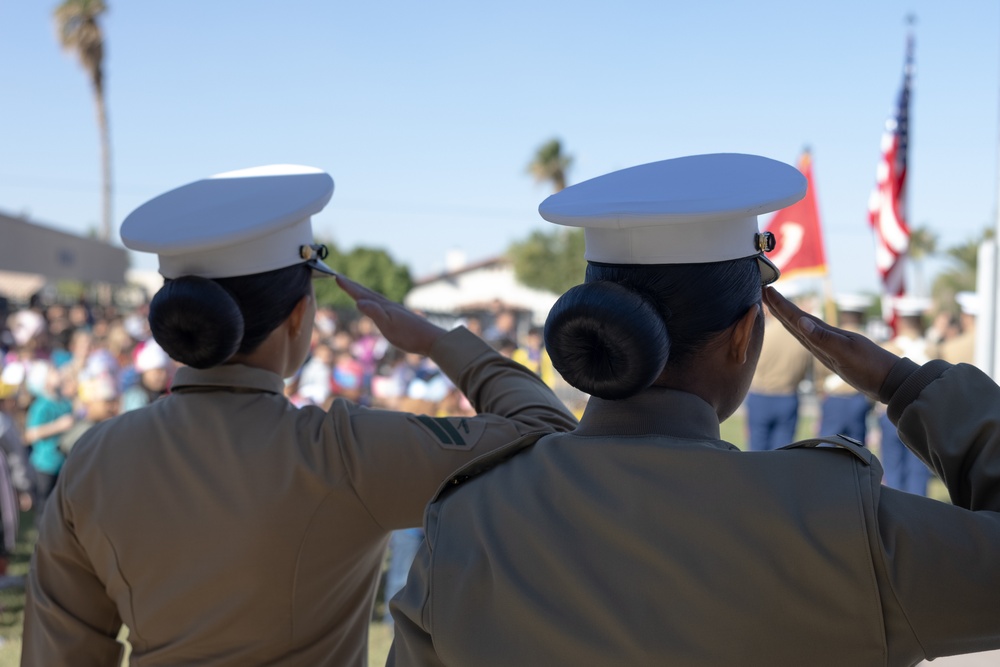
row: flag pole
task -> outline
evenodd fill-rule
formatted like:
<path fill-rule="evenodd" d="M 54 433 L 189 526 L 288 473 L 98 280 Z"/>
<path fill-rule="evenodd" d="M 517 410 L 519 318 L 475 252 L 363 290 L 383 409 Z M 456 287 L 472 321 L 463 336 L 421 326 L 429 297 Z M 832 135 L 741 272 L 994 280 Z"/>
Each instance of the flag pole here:
<path fill-rule="evenodd" d="M 824 318 L 826 322 L 834 326 L 838 326 L 836 300 L 833 289 L 832 282 L 829 270 L 823 275 L 824 311 Z"/>
<path fill-rule="evenodd" d="M 1000 269 L 998 265 L 998 243 L 1000 243 L 1000 160 L 998 160 L 997 189 L 998 196 L 995 204 L 996 232 L 993 239 L 985 239 L 979 248 L 978 263 L 977 289 L 981 310 L 977 321 L 976 342 L 976 364 L 995 380 L 1000 379 L 1000 339 L 997 335 L 1000 324 L 1000 290 L 997 285 Z M 1000 134 L 998 134 L 998 157 L 1000 157 Z M 1000 115 L 998 115 L 998 128 L 1000 128 Z"/>

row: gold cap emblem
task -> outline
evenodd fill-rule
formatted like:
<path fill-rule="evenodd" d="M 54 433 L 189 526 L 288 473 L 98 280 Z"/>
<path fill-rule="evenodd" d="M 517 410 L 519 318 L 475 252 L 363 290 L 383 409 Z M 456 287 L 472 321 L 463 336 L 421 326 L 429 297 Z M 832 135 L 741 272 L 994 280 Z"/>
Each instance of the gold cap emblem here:
<path fill-rule="evenodd" d="M 304 260 L 308 261 L 317 258 L 323 261 L 327 257 L 329 252 L 327 246 L 323 244 L 300 245 L 300 257 Z"/>
<path fill-rule="evenodd" d="M 755 236 L 755 245 L 759 252 L 769 252 L 775 249 L 776 241 L 774 234 L 770 232 L 758 232 Z"/>

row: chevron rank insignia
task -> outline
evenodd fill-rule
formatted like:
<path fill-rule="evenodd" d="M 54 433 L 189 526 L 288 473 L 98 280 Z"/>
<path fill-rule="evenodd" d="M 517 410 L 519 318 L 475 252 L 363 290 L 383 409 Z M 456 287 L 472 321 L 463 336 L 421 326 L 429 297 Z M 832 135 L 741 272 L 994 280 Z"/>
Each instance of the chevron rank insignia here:
<path fill-rule="evenodd" d="M 438 440 L 443 448 L 466 450 L 472 448 L 481 437 L 485 430 L 486 424 L 480 421 L 474 421 L 467 417 L 452 417 L 434 418 L 424 415 L 417 415 L 416 420 Z"/>

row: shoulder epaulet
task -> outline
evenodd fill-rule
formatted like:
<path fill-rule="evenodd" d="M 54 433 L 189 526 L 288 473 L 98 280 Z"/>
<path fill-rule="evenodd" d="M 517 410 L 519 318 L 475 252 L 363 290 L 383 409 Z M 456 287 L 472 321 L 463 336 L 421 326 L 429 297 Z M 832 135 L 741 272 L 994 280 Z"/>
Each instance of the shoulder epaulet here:
<path fill-rule="evenodd" d="M 548 432 L 535 432 L 523 436 L 497 449 L 477 457 L 453 473 L 438 489 L 430 502 L 436 502 L 453 489 L 473 478 L 482 474 L 522 452 L 530 448 L 542 437 L 549 434 Z"/>
<path fill-rule="evenodd" d="M 779 448 L 779 450 L 785 450 L 806 448 L 825 449 L 836 449 L 845 450 L 851 453 L 865 464 L 870 466 L 877 461 L 872 452 L 865 448 L 861 442 L 848 436 L 840 434 L 832 436 L 826 436 L 799 441 Z"/>

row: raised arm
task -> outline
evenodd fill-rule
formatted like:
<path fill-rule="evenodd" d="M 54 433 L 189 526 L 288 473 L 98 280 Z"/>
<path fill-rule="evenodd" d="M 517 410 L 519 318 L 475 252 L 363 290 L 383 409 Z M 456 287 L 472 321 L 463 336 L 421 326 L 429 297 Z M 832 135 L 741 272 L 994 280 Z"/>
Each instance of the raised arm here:
<path fill-rule="evenodd" d="M 429 355 L 472 403 L 478 414 L 473 417 L 441 417 L 359 408 L 344 401 L 335 402 L 329 413 L 338 435 L 337 440 L 345 466 L 361 501 L 383 528 L 420 526 L 423 508 L 450 473 L 472 460 L 528 434 L 573 430 L 577 420 L 537 375 L 495 351 L 485 342 L 462 327 L 447 332 L 408 309 L 341 277 L 338 281 L 382 331 L 390 343 L 405 350 Z"/>

